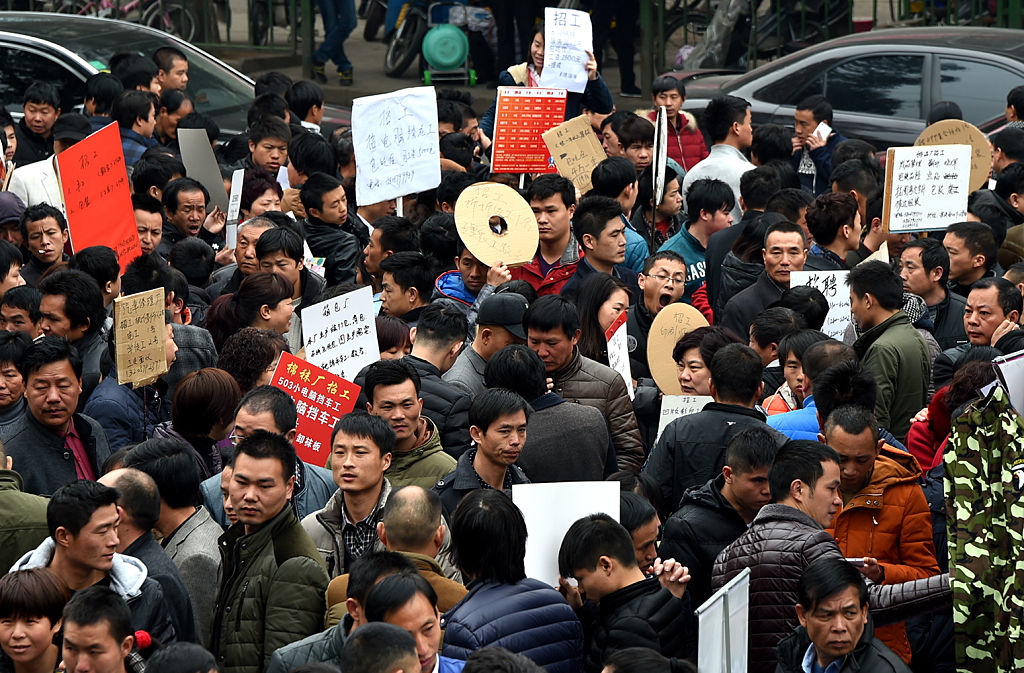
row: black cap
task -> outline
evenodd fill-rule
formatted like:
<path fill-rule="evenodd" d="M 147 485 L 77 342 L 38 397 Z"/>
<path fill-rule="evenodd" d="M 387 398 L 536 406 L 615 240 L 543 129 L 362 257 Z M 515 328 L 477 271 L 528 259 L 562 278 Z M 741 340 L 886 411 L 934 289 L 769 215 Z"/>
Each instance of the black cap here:
<path fill-rule="evenodd" d="M 504 328 L 514 335 L 525 340 L 527 336 L 523 324 L 523 320 L 529 305 L 525 297 L 519 294 L 510 292 L 504 292 L 490 295 L 481 303 L 476 320 L 476 325 L 493 326 L 499 326 Z"/>
<path fill-rule="evenodd" d="M 90 122 L 84 115 L 77 113 L 67 113 L 59 116 L 52 127 L 52 134 L 54 139 L 63 141 L 67 140 L 77 142 L 92 134 L 92 128 Z"/>

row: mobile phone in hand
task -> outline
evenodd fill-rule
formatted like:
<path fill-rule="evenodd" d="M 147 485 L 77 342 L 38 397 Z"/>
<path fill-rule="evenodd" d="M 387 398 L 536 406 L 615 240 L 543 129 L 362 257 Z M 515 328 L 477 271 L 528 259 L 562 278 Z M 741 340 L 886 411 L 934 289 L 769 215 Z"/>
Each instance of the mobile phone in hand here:
<path fill-rule="evenodd" d="M 854 566 L 858 567 L 862 567 L 866 564 L 864 562 L 865 560 L 863 556 L 858 558 L 845 558 L 845 560 Z"/>
<path fill-rule="evenodd" d="M 826 141 L 832 132 L 832 128 L 825 122 L 821 121 L 813 133 L 819 137 L 822 141 Z"/>

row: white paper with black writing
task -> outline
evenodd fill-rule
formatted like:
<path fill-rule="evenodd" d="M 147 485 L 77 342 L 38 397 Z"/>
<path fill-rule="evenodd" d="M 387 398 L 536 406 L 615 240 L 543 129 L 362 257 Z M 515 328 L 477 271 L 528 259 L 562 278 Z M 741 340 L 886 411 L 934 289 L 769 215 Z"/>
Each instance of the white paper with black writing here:
<path fill-rule="evenodd" d="M 830 337 L 842 341 L 851 320 L 851 306 L 850 293 L 847 284 L 848 271 L 792 271 L 790 278 L 790 287 L 811 286 L 821 291 L 828 303 L 829 309 L 821 331 Z"/>
<path fill-rule="evenodd" d="M 349 381 L 354 381 L 357 374 L 363 367 L 380 359 L 373 305 L 373 296 L 371 287 L 364 287 L 349 293 L 332 298 L 302 309 L 301 314 L 306 360 Z"/>

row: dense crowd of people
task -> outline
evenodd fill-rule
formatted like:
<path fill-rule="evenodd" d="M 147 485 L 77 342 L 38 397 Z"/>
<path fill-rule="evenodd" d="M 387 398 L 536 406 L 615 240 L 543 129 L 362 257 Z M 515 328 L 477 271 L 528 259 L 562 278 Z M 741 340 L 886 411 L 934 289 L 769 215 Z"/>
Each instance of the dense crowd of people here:
<path fill-rule="evenodd" d="M 61 110 L 59 91 L 45 81 L 27 88 L 19 122 L 0 112 L 10 184 L 0 203 L 0 563 L 0 671 L 121 673 L 456 672 L 647 673 L 694 670 L 700 640 L 695 609 L 749 568 L 748 670 L 816 673 L 950 671 L 979 656 L 954 628 L 946 513 L 960 436 L 970 436 L 993 398 L 994 358 L 1024 349 L 1024 128 L 1024 86 L 1008 93 L 1007 127 L 992 135 L 992 182 L 967 197 L 968 220 L 922 234 L 890 234 L 882 223 L 884 171 L 867 142 L 814 131 L 834 121 L 828 100 L 814 96 L 796 106 L 795 135 L 775 124 L 752 126 L 749 103 L 732 95 L 713 99 L 699 116 L 684 112 L 685 88 L 674 76 L 655 80 L 650 103 L 667 108 L 667 166 L 653 167 L 654 112 L 616 111 L 593 62 L 586 92 L 570 96 L 566 118 L 587 112 L 606 153 L 584 195 L 564 176 L 490 174 L 492 111 L 481 116 L 455 92 L 441 92 L 437 104 L 442 177 L 435 189 L 381 203 L 357 204 L 351 128 L 322 129 L 323 90 L 271 72 L 259 78 L 245 133 L 226 142 L 188 96 L 186 55 L 166 47 L 149 59 L 124 54 L 86 84 L 86 115 Z M 327 466 L 303 462 L 294 449 L 300 409 L 272 377 L 282 352 L 305 357 L 301 309 L 364 287 L 373 288 L 379 357 L 357 375 L 358 401 L 330 432 Z M 106 246 L 72 250 L 53 157 L 115 120 L 120 131 L 142 253 L 126 265 Z M 561 574 L 557 587 L 526 575 L 527 522 L 510 495 L 518 484 L 603 480 L 620 483 L 619 519 L 598 512 L 576 521 L 548 555 Z M 517 186 L 537 219 L 539 249 L 526 265 L 483 264 L 457 233 L 454 210 L 463 190 L 486 179 Z M 114 299 L 150 290 L 163 291 L 167 372 L 145 386 L 118 382 Z M 658 430 L 664 394 L 652 377 L 647 344 L 658 313 L 682 301 L 708 322 L 669 345 L 681 391 L 713 401 Z M 190 176 L 178 153 L 177 130 L 205 129 L 229 190 L 233 171 L 244 169 L 236 244 L 227 246 L 226 214 L 211 206 L 210 188 Z M 832 288 L 852 306 L 845 334 L 823 334 L 830 298 L 790 279 L 801 270 L 848 271 L 848 287 Z M 537 29 L 525 64 L 508 68 L 501 82 L 535 87 L 543 62 L 543 29 Z M 606 331 L 625 311 L 629 373 L 610 368 Z"/>

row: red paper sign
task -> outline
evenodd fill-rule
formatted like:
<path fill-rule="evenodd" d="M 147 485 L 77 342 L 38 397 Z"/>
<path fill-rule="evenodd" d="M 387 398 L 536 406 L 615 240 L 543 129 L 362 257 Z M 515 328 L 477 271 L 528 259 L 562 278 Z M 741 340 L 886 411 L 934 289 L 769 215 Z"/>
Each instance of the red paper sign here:
<path fill-rule="evenodd" d="M 330 454 L 330 438 L 333 429 L 341 416 L 353 411 L 360 387 L 288 353 L 282 353 L 274 372 L 271 384 L 283 390 L 295 401 L 297 409 L 297 433 L 294 442 L 298 457 L 305 462 L 324 467 Z"/>
<path fill-rule="evenodd" d="M 499 87 L 498 93 L 492 152 L 492 171 L 496 173 L 556 173 L 557 169 L 542 136 L 545 132 L 564 122 L 567 90 L 518 87 Z"/>
<path fill-rule="evenodd" d="M 118 126 L 115 121 L 59 154 L 57 160 L 72 249 L 76 251 L 92 246 L 101 245 L 112 248 L 117 254 L 122 274 L 133 260 L 141 255 L 141 251 Z"/>

